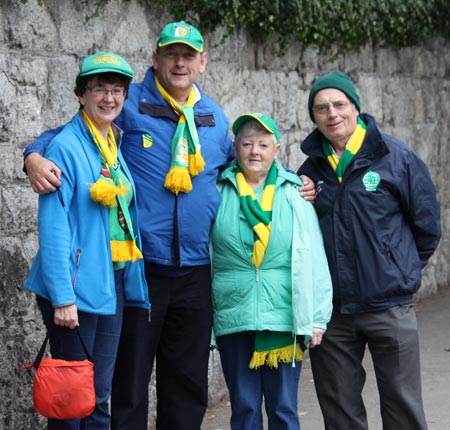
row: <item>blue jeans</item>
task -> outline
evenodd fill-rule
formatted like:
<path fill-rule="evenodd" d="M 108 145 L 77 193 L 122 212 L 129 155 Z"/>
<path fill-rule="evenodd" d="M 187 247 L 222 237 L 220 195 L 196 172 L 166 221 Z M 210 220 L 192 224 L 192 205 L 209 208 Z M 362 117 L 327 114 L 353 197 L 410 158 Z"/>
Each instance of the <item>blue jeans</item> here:
<path fill-rule="evenodd" d="M 106 430 L 110 429 L 109 399 L 111 392 L 111 386 L 120 334 L 122 321 L 124 297 L 123 288 L 123 269 L 115 271 L 115 283 L 117 298 L 116 315 L 99 315 L 78 311 L 79 325 L 79 330 L 94 363 L 94 383 L 96 395 L 96 406 L 91 415 L 83 419 L 63 420 L 48 419 L 48 430 Z M 53 324 L 54 310 L 50 301 L 38 296 L 37 299 L 44 323 L 50 335 L 50 351 L 53 358 L 59 358 L 67 360 L 84 360 L 86 356 L 79 339 L 74 331 L 66 327 L 57 326 Z"/>
<path fill-rule="evenodd" d="M 294 368 L 291 363 L 279 363 L 278 368 L 271 368 L 267 366 L 262 366 L 257 369 L 250 369 L 249 365 L 254 349 L 255 332 L 247 331 L 218 337 L 217 339 L 223 372 L 230 396 L 232 413 L 230 424 L 231 430 L 263 430 L 262 408 L 263 398 L 268 419 L 269 430 L 299 430 L 300 426 L 297 407 L 298 399 L 298 386 L 302 363 L 297 361 Z"/>

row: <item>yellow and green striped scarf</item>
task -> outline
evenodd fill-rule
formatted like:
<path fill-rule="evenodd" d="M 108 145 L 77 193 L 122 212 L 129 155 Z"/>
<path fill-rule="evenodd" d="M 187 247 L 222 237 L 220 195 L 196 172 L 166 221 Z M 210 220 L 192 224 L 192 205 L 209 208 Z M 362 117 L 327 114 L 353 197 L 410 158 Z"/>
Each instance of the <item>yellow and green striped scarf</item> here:
<path fill-rule="evenodd" d="M 251 226 L 255 234 L 255 239 L 253 248 L 252 261 L 253 265 L 258 269 L 263 261 L 269 242 L 271 230 L 272 210 L 276 186 L 277 170 L 275 161 L 269 170 L 261 198 L 261 202 L 259 203 L 253 191 L 238 166 L 236 172 L 236 180 L 240 197 L 240 204 L 242 212 Z M 298 344 L 295 342 L 292 334 L 288 332 L 277 332 L 265 330 L 256 332 L 255 337 L 254 353 L 249 364 L 249 368 L 256 369 L 263 365 L 271 367 L 277 368 L 279 362 L 290 362 L 294 360 L 298 361 L 302 360 L 302 351 Z"/>
<path fill-rule="evenodd" d="M 164 99 L 179 115 L 178 125 L 172 138 L 171 147 L 172 157 L 171 166 L 166 176 L 164 186 L 175 194 L 182 192 L 189 192 L 192 188 L 191 176 L 195 176 L 204 170 L 205 163 L 200 150 L 200 144 L 194 118 L 195 88 L 192 87 L 185 106 L 180 106 L 175 100 L 163 87 L 155 74 L 155 82 L 158 90 Z"/>
<path fill-rule="evenodd" d="M 355 155 L 361 147 L 366 134 L 366 125 L 358 116 L 357 120 L 357 124 L 354 132 L 346 146 L 343 154 L 339 157 L 336 155 L 330 143 L 327 139 L 323 138 L 322 143 L 323 151 L 335 172 L 340 183 L 347 168 Z"/>
<path fill-rule="evenodd" d="M 275 191 L 275 186 L 277 175 L 277 171 L 275 161 L 269 170 L 262 195 L 260 204 L 258 201 L 253 190 L 247 182 L 239 166 L 236 172 L 236 181 L 240 197 L 241 210 L 254 231 L 255 235 L 252 258 L 252 262 L 256 268 L 259 268 L 264 258 L 269 241 L 271 228 L 272 209 Z"/>
<path fill-rule="evenodd" d="M 110 216 L 110 242 L 112 258 L 112 262 L 120 262 L 135 261 L 143 258 L 141 253 L 135 242 L 134 237 L 133 228 L 127 204 L 125 197 L 129 191 L 130 185 L 124 187 L 117 171 L 118 163 L 118 151 L 117 146 L 112 128 L 109 126 L 107 142 L 85 111 L 82 108 L 81 113 L 93 141 L 96 145 L 102 158 L 102 168 L 99 179 L 90 187 L 90 195 L 93 200 L 109 208 L 110 212 L 117 207 L 117 218 L 113 222 Z"/>

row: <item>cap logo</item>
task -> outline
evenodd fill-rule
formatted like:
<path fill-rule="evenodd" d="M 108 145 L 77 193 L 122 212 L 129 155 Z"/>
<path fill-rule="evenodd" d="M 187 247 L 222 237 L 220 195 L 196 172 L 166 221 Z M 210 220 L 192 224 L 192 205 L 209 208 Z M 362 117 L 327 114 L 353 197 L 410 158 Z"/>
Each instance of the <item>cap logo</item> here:
<path fill-rule="evenodd" d="M 188 38 L 190 33 L 191 29 L 185 26 L 176 26 L 175 31 L 175 37 L 184 38 Z"/>
<path fill-rule="evenodd" d="M 121 65 L 121 63 L 119 59 L 113 56 L 109 55 L 103 55 L 93 59 L 93 62 L 96 64 L 100 64 L 104 63 L 113 64 L 119 66 Z"/>

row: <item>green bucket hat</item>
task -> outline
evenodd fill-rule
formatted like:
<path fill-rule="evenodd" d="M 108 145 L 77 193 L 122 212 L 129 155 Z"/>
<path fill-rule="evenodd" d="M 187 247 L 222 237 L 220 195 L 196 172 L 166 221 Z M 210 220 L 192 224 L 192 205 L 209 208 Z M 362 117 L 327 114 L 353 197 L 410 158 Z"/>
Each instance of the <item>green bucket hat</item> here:
<path fill-rule="evenodd" d="M 238 117 L 234 122 L 232 126 L 232 131 L 237 136 L 239 128 L 247 122 L 253 119 L 257 121 L 270 133 L 275 135 L 277 142 L 279 142 L 280 138 L 280 134 L 275 120 L 261 113 L 247 113 Z"/>
<path fill-rule="evenodd" d="M 203 52 L 203 38 L 199 30 L 184 21 L 168 23 L 163 29 L 158 40 L 157 45 L 159 47 L 163 47 L 171 44 L 178 43 L 186 44 L 195 50 L 199 52 Z"/>
<path fill-rule="evenodd" d="M 343 72 L 334 71 L 317 78 L 311 89 L 308 100 L 308 107 L 310 118 L 315 123 L 312 109 L 315 95 L 320 91 L 324 89 L 331 88 L 337 89 L 345 93 L 350 100 L 354 103 L 359 113 L 360 111 L 360 99 L 355 86 L 351 78 Z"/>
<path fill-rule="evenodd" d="M 130 83 L 133 78 L 133 71 L 127 61 L 120 56 L 111 52 L 99 52 L 83 59 L 81 63 L 79 72 L 76 78 L 76 83 L 82 77 L 90 75 L 111 72 L 123 75 L 129 78 Z"/>

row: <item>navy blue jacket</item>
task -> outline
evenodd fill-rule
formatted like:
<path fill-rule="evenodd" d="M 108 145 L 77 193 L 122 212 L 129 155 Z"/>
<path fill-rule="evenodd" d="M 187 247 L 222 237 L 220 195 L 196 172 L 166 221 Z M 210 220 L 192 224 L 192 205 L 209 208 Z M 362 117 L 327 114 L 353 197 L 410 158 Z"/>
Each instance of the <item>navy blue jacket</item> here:
<path fill-rule="evenodd" d="M 298 171 L 314 180 L 318 186 L 318 193 L 315 205 L 324 238 L 327 255 L 333 282 L 334 310 L 347 314 L 385 309 L 401 304 L 411 303 L 413 295 L 421 285 L 421 271 L 438 245 L 441 233 L 440 222 L 440 209 L 433 183 L 426 165 L 406 144 L 395 138 L 379 132 L 374 118 L 366 114 L 360 114 L 368 128 L 363 144 L 346 171 L 341 184 L 322 150 L 322 135 L 317 128 L 305 140 L 300 147 L 308 157 Z"/>

